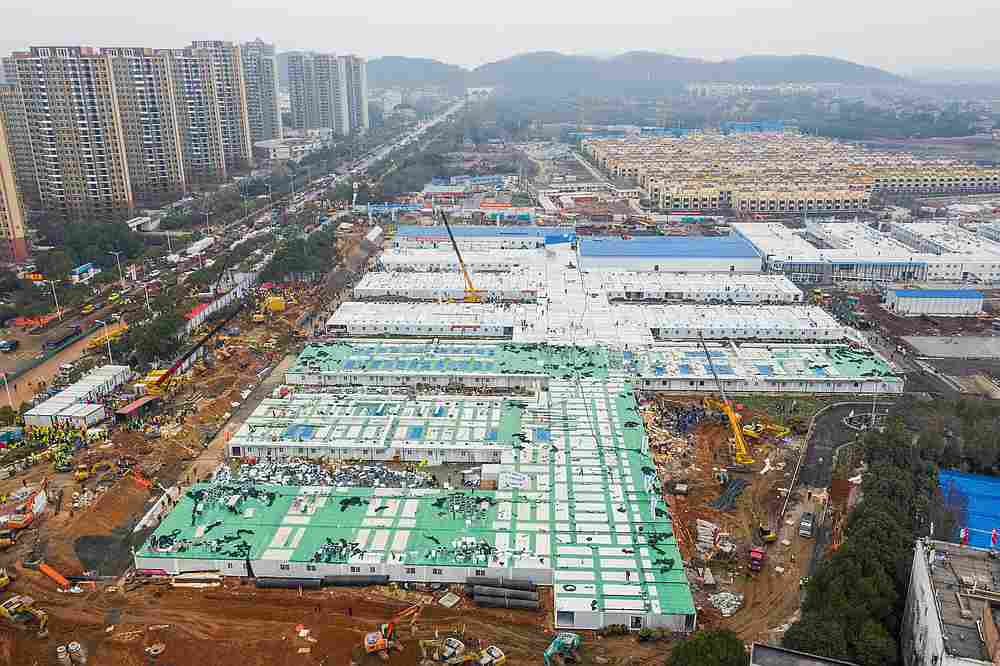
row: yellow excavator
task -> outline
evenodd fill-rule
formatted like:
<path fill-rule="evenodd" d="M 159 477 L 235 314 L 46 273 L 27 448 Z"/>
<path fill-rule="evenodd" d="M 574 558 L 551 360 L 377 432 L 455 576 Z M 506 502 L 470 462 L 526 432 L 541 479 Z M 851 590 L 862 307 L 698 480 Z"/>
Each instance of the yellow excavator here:
<path fill-rule="evenodd" d="M 38 637 L 43 638 L 47 636 L 48 614 L 44 611 L 34 606 L 34 600 L 30 597 L 22 595 L 15 595 L 0 604 L 0 615 L 18 628 L 25 628 L 33 621 L 38 624 Z"/>
<path fill-rule="evenodd" d="M 714 362 L 702 335 L 698 337 L 708 362 L 709 367 L 718 388 L 721 400 L 705 399 L 704 404 L 707 409 L 716 409 L 727 417 L 733 437 L 735 464 L 740 465 L 750 465 L 754 463 L 754 459 L 749 454 L 749 448 L 746 442 L 740 420 L 740 416 L 735 411 L 731 402 L 726 395 L 721 381 L 715 368 Z"/>
<path fill-rule="evenodd" d="M 469 303 L 481 303 L 483 299 L 480 291 L 475 288 L 461 254 L 454 235 L 448 221 L 447 216 L 442 209 L 439 213 L 446 229 L 457 258 L 465 283 L 465 289 L 464 302 Z"/>

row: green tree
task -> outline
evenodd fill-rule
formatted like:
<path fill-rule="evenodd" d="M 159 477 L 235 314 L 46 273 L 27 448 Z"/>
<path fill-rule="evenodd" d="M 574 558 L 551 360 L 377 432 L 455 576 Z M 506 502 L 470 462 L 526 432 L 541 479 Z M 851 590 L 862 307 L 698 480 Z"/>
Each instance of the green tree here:
<path fill-rule="evenodd" d="M 783 640 L 783 645 L 790 649 L 835 658 L 846 658 L 848 654 L 847 642 L 845 636 L 845 629 L 841 618 L 817 612 L 803 614 L 802 618 L 791 626 L 785 634 Z"/>
<path fill-rule="evenodd" d="M 675 644 L 666 662 L 666 666 L 705 666 L 709 664 L 716 666 L 745 666 L 749 661 L 743 644 L 733 632 L 726 630 L 702 631 L 698 632 L 688 640 Z"/>
<path fill-rule="evenodd" d="M 75 266 L 70 256 L 63 250 L 59 249 L 55 249 L 44 253 L 38 253 L 36 260 L 36 264 L 40 272 L 50 279 L 61 279 L 66 277 L 70 270 L 72 270 Z"/>
<path fill-rule="evenodd" d="M 889 664 L 898 663 L 896 641 L 889 635 L 884 626 L 872 619 L 864 624 L 855 644 L 854 658 L 860 666 L 883 666 Z"/>

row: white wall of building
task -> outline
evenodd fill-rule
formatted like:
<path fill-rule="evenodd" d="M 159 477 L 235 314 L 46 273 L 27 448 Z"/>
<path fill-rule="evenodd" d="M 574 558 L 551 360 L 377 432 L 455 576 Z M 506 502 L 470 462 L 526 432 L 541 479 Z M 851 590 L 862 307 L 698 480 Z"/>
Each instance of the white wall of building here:
<path fill-rule="evenodd" d="M 762 269 L 762 261 L 760 257 L 733 258 L 662 257 L 588 256 L 579 255 L 579 265 L 582 270 L 597 270 L 602 269 L 624 271 L 657 272 L 720 273 L 760 273 Z"/>
<path fill-rule="evenodd" d="M 947 316 L 974 316 L 982 312 L 983 298 L 930 297 L 926 296 L 914 297 L 900 296 L 894 291 L 889 291 L 886 296 L 885 306 L 889 311 L 902 315 L 922 315 L 920 314 Z"/>

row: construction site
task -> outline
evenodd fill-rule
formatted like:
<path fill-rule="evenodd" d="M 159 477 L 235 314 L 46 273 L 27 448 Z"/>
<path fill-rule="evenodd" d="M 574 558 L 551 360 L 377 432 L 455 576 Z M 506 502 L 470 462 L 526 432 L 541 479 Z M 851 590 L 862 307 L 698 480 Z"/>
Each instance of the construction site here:
<path fill-rule="evenodd" d="M 0 663 L 184 664 L 208 659 L 220 664 L 539 663 L 661 664 L 668 645 L 703 627 L 731 627 L 746 642 L 774 639 L 795 618 L 826 507 L 825 489 L 803 486 L 798 478 L 813 416 L 841 393 L 897 394 L 903 389 L 893 365 L 818 308 L 810 307 L 788 282 L 731 277 L 742 295 L 760 291 L 767 307 L 717 303 L 703 280 L 689 279 L 693 296 L 619 305 L 603 286 L 635 283 L 634 275 L 603 281 L 574 267 L 569 246 L 560 237 L 549 247 L 521 250 L 531 263 L 511 263 L 534 294 L 513 294 L 467 267 L 457 241 L 443 281 L 406 281 L 407 273 L 365 273 L 364 267 L 387 267 L 358 246 L 319 284 L 270 285 L 239 316 L 216 328 L 182 371 L 124 378 L 142 397 L 115 386 L 80 401 L 101 405 L 109 417 L 95 426 L 56 419 L 34 427 L 69 453 L 59 460 L 25 457 L 0 484 L 4 497 L 0 587 L 19 598 L 0 618 Z M 416 263 L 439 249 L 406 248 Z M 670 320 L 679 333 L 651 323 Z"/>

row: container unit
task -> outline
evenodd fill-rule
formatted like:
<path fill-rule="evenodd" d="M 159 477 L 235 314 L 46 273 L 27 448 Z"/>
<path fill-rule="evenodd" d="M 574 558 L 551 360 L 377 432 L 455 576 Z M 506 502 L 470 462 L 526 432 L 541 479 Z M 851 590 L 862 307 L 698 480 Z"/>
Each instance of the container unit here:
<path fill-rule="evenodd" d="M 591 294 L 606 293 L 609 301 L 683 301 L 704 303 L 764 304 L 794 304 L 803 302 L 802 292 L 787 277 L 780 275 L 697 273 L 677 273 L 663 274 L 629 271 L 597 270 L 586 273 L 584 277 L 587 292 Z"/>
<path fill-rule="evenodd" d="M 360 300 L 376 299 L 391 300 L 460 301 L 466 296 L 466 285 L 462 274 L 455 272 L 433 275 L 422 273 L 392 271 L 392 272 L 368 272 L 354 288 L 354 297 Z M 535 301 L 545 287 L 542 272 L 519 270 L 501 276 L 494 273 L 473 273 L 471 277 L 474 285 L 483 299 L 495 301 Z"/>
<path fill-rule="evenodd" d="M 326 328 L 328 334 L 336 336 L 370 337 L 397 336 L 410 337 L 513 338 L 515 321 L 523 319 L 515 309 L 483 304 L 450 303 L 436 304 L 404 303 L 373 303 L 352 301 L 343 303 L 327 321 Z"/>
<path fill-rule="evenodd" d="M 942 316 L 976 316 L 982 312 L 984 296 L 981 292 L 974 290 L 891 290 L 886 293 L 885 306 L 890 312 L 905 316 L 929 315 Z"/>

